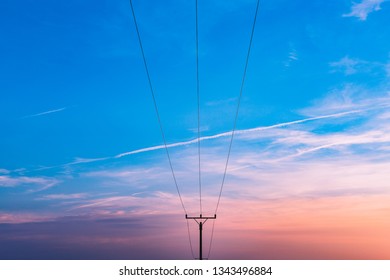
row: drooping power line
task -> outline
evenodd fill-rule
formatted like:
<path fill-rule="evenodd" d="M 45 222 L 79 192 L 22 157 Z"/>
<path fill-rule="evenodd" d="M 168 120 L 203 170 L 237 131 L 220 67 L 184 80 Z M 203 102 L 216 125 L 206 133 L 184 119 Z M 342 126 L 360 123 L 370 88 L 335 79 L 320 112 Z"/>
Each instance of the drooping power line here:
<path fill-rule="evenodd" d="M 256 25 L 259 6 L 260 0 L 257 1 L 251 33 L 247 52 L 243 74 L 241 84 L 239 95 L 234 122 L 233 129 L 231 135 L 228 151 L 228 153 L 225 165 L 221 186 L 215 211 L 216 216 L 219 206 L 220 202 L 226 177 L 227 170 L 229 162 L 232 146 L 233 141 L 236 128 L 239 111 L 244 87 L 246 79 L 246 75 L 250 56 L 252 45 L 254 33 Z M 214 234 L 215 219 L 213 223 L 208 253 L 208 258 L 209 258 L 212 246 Z"/>
<path fill-rule="evenodd" d="M 198 27 L 198 0 L 196 0 L 196 70 L 197 93 L 198 129 L 198 137 L 197 141 L 198 145 L 198 156 L 199 178 L 199 199 L 200 215 L 196 217 L 188 217 L 186 209 L 184 205 L 178 185 L 168 149 L 162 124 L 150 76 L 146 59 L 140 34 L 132 2 L 132 0 L 130 0 L 130 4 L 139 43 L 151 93 L 163 141 L 172 175 L 180 201 L 186 215 L 186 219 L 194 219 L 199 224 L 200 234 L 200 259 L 202 259 L 202 236 L 201 234 L 204 223 L 209 219 L 213 219 L 212 233 L 209 246 L 208 255 L 210 255 L 214 233 L 214 224 L 216 217 L 222 194 L 227 172 L 235 131 L 244 87 L 249 60 L 256 23 L 260 0 L 257 0 L 256 9 L 253 22 L 249 44 L 245 64 L 237 105 L 233 128 L 231 135 L 222 181 L 216 206 L 214 217 L 202 217 L 202 192 L 201 171 L 200 126 L 200 98 L 199 75 L 199 50 Z M 191 251 L 193 258 L 194 256 L 188 222 L 187 222 L 187 226 Z"/>
<path fill-rule="evenodd" d="M 171 160 L 169 150 L 168 150 L 165 136 L 160 116 L 153 88 L 151 78 L 149 72 L 148 65 L 146 59 L 140 34 L 136 18 L 135 12 L 133 7 L 132 0 L 130 0 L 130 5 L 134 21 L 134 23 L 138 39 L 139 44 L 141 51 L 148 82 L 154 105 L 155 110 L 157 117 L 160 129 L 161 134 L 163 141 L 169 164 L 172 175 L 181 204 L 186 215 L 187 213 L 186 208 L 185 208 L 179 188 L 174 171 Z"/>
<path fill-rule="evenodd" d="M 257 3 L 253 22 L 248 49 L 246 57 L 244 70 L 243 73 L 238 101 L 237 104 L 235 116 L 233 128 L 231 135 L 229 146 L 228 153 L 225 165 L 224 172 L 221 185 L 218 199 L 217 204 L 215 211 L 215 215 L 217 213 L 222 193 L 225 181 L 228 166 L 234 137 L 240 106 L 241 101 L 244 87 L 246 78 L 247 71 L 252 44 L 253 38 L 254 33 L 256 24 L 259 5 L 260 0 L 257 0 Z"/>
<path fill-rule="evenodd" d="M 195 1 L 196 7 L 196 70 L 197 92 L 197 107 L 198 115 L 197 113 L 198 119 L 198 155 L 199 185 L 199 196 L 200 210 L 200 214 L 202 214 L 202 191 L 201 170 L 201 150 L 200 129 L 200 94 L 199 73 L 199 48 L 198 27 L 198 0 Z"/>
<path fill-rule="evenodd" d="M 192 243 L 190 231 L 188 219 L 186 219 L 187 227 L 189 242 L 191 252 L 193 260 L 194 258 L 195 260 L 195 255 L 194 255 Z"/>

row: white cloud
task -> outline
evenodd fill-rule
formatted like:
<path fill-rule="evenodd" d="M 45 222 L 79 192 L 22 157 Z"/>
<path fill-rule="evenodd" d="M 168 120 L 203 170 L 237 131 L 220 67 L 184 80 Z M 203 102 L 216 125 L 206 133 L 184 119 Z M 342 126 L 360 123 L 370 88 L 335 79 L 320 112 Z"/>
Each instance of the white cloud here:
<path fill-rule="evenodd" d="M 92 213 L 102 215 L 100 214 L 109 215 L 118 214 L 122 216 L 129 215 L 133 217 L 136 215 L 151 215 L 164 214 L 164 215 L 177 213 L 178 206 L 177 195 L 167 192 L 155 191 L 157 192 L 150 192 L 148 196 L 140 197 L 134 195 L 122 196 L 113 196 L 85 201 L 72 208 L 68 211 L 73 212 L 88 214 Z"/>
<path fill-rule="evenodd" d="M 381 8 L 381 4 L 387 0 L 364 0 L 360 3 L 354 3 L 351 9 L 351 12 L 347 14 L 343 14 L 343 17 L 357 17 L 364 22 L 367 18 L 368 14 L 375 11 L 379 11 Z"/>
<path fill-rule="evenodd" d="M 43 177 L 33 177 L 21 176 L 17 177 L 9 176 L 0 176 L 0 187 L 10 187 L 29 186 L 33 186 L 35 187 L 35 191 L 39 191 L 47 189 L 52 187 L 58 184 L 60 182 L 56 179 Z"/>
<path fill-rule="evenodd" d="M 340 95 L 340 92 L 331 95 L 323 100 L 319 101 L 312 107 L 301 110 L 299 113 L 310 117 L 268 126 L 262 126 L 249 129 L 239 130 L 235 130 L 235 138 L 248 139 L 256 139 L 261 132 L 264 137 L 266 131 L 278 132 L 278 129 L 318 121 L 324 121 L 328 119 L 341 120 L 356 117 L 368 110 L 373 110 L 387 106 L 390 106 L 390 96 L 381 100 L 377 99 L 371 99 L 365 104 L 366 100 L 360 104 L 350 100 L 350 96 L 353 92 L 359 90 L 348 85 L 341 91 L 342 103 L 339 97 L 333 97 Z M 72 165 L 112 160 L 132 155 L 166 149 L 164 145 L 157 146 L 147 147 L 118 154 L 110 157 L 89 159 L 81 158 L 77 158 L 73 161 L 69 163 L 57 166 L 40 168 L 37 170 L 43 170 L 60 167 L 66 167 Z M 200 138 L 201 142 L 210 141 L 218 139 L 231 139 L 232 131 L 206 136 Z M 167 144 L 168 149 L 183 147 L 187 147 L 198 143 L 198 138 L 186 141 Z M 124 177 L 122 173 L 112 175 L 117 178 L 127 178 L 127 172 Z M 105 172 L 99 172 L 100 176 Z M 204 150 L 204 145 L 201 150 Z"/>
<path fill-rule="evenodd" d="M 86 158 L 76 157 L 73 162 L 72 162 L 67 165 L 74 165 L 84 163 L 90 163 L 99 161 L 103 161 L 109 158 Z"/>
<path fill-rule="evenodd" d="M 349 58 L 350 57 L 346 56 L 339 61 L 335 62 L 331 62 L 330 65 L 334 70 L 332 71 L 340 71 L 345 73 L 345 75 L 351 75 L 357 73 L 359 69 L 360 69 L 362 65 L 366 64 L 366 62 L 361 60 Z"/>
<path fill-rule="evenodd" d="M 99 178 L 99 181 L 104 184 L 109 185 L 112 187 L 119 186 L 132 186 L 133 190 L 140 190 L 149 188 L 158 185 L 162 186 L 165 184 L 161 182 L 161 178 L 170 178 L 171 175 L 169 170 L 159 167 L 148 166 L 140 167 L 131 166 L 131 167 L 115 169 L 109 169 L 102 171 L 95 171 L 83 173 L 83 177 L 92 178 Z"/>
<path fill-rule="evenodd" d="M 384 93 L 379 90 L 365 88 L 356 84 L 348 83 L 339 88 L 333 89 L 323 98 L 313 101 L 313 105 L 298 111 L 300 114 L 308 116 L 315 116 L 329 114 L 334 114 L 338 112 L 349 111 L 354 111 L 359 113 L 387 108 L 390 106 L 390 95 Z"/>
<path fill-rule="evenodd" d="M 334 92 L 303 111 L 312 113 L 313 117 L 262 127 L 237 131 L 229 165 L 222 200 L 222 210 L 229 204 L 238 200 L 247 201 L 266 201 L 282 199 L 301 198 L 341 197 L 345 198 L 381 195 L 388 195 L 390 190 L 386 184 L 390 179 L 389 171 L 390 165 L 390 128 L 386 126 L 390 117 L 383 105 L 390 105 L 389 95 L 377 94 L 361 87 L 350 85 L 346 90 L 344 98 L 334 98 Z M 93 184 L 95 193 L 86 197 L 83 193 L 67 194 L 54 194 L 43 196 L 40 200 L 63 200 L 64 211 L 84 214 L 131 215 L 144 215 L 170 213 L 177 213 L 181 208 L 171 174 L 165 158 L 159 157 L 154 161 L 148 161 L 138 165 L 130 164 L 126 161 L 119 161 L 107 168 L 81 174 L 73 179 L 72 185 Z M 227 151 L 227 142 L 230 132 L 205 137 L 202 152 L 203 208 L 213 212 L 218 197 Z M 180 189 L 186 209 L 190 212 L 199 209 L 197 178 L 196 146 L 191 147 L 195 140 L 171 144 L 178 149 L 172 149 L 171 156 Z M 9 176 L 2 176 L 9 185 L 22 185 L 22 178 L 12 180 Z M 163 145 L 132 152 L 142 152 L 163 148 Z M 95 195 L 108 187 L 111 194 Z M 354 122 L 345 126 L 339 126 L 347 120 Z M 80 159 L 78 161 L 87 163 L 92 161 Z M 32 181 L 37 184 L 43 181 Z M 27 182 L 32 179 L 23 179 Z"/>
<path fill-rule="evenodd" d="M 388 176 L 386 171 L 390 164 L 389 157 L 380 153 L 390 146 L 390 130 L 383 119 L 389 116 L 383 107 L 383 99 L 389 103 L 388 97 L 378 97 L 367 100 L 360 98 L 356 100 L 356 96 L 351 94 L 348 107 L 354 110 L 338 113 L 340 107 L 345 107 L 344 103 L 337 105 L 333 99 L 332 107 L 327 112 L 331 114 L 263 127 L 237 131 L 236 137 L 228 170 L 227 189 L 236 191 L 239 185 L 241 190 L 248 187 L 267 185 L 267 192 L 273 195 L 289 194 L 292 190 L 284 189 L 280 192 L 274 187 L 279 186 L 279 181 L 285 182 L 284 188 L 288 188 L 288 182 L 305 181 L 304 176 L 314 181 L 307 182 L 307 192 L 312 192 L 310 185 L 315 186 L 316 177 L 308 174 L 317 174 L 322 171 L 329 176 L 339 166 L 348 166 L 343 171 L 352 174 L 350 180 L 365 168 L 370 171 L 366 179 L 359 182 L 359 188 L 364 189 L 375 176 L 379 178 Z M 101 171 L 97 173 L 90 173 L 89 176 L 101 176 L 117 180 L 123 180 L 124 185 L 136 187 L 143 183 L 144 186 L 158 186 L 164 189 L 168 187 L 173 191 L 170 174 L 166 165 L 161 165 L 160 169 L 142 168 L 130 168 L 126 171 Z M 205 191 L 212 201 L 217 193 L 227 154 L 221 152 L 220 147 L 203 145 L 202 167 Z M 196 154 L 186 145 L 182 144 L 183 149 L 173 150 L 171 156 L 174 161 L 180 188 L 184 186 L 185 201 L 197 191 L 194 181 L 197 168 Z M 355 190 L 356 185 L 348 184 L 337 183 L 335 178 L 335 184 L 327 186 L 327 190 L 331 191 L 333 187 L 338 190 Z M 336 128 L 346 119 L 357 121 L 355 124 L 340 128 Z M 318 106 L 310 108 L 311 112 L 324 110 L 322 106 L 326 106 L 328 98 Z M 210 136 L 209 141 L 229 135 L 224 134 Z M 262 174 L 274 175 L 273 182 L 269 177 L 264 184 L 265 179 Z M 384 187 L 379 183 L 374 183 L 373 191 Z M 328 125 L 336 125 L 335 129 L 322 129 Z M 280 175 L 287 176 L 290 180 L 281 180 Z M 332 158 L 327 155 L 324 151 L 331 152 Z M 380 170 L 374 172 L 379 165 Z M 343 181 L 342 175 L 338 180 Z M 294 191 L 300 188 L 295 186 Z"/>
<path fill-rule="evenodd" d="M 263 126 L 250 129 L 242 130 L 236 130 L 234 135 L 242 135 L 260 131 L 266 130 L 298 124 L 318 120 L 323 119 L 344 117 L 344 116 L 358 113 L 361 111 L 352 111 L 340 112 L 333 114 L 325 115 L 321 115 L 309 118 L 302 119 L 294 121 L 282 123 L 277 124 L 268 126 Z M 157 145 L 159 146 L 148 147 L 119 154 L 114 158 L 120 158 L 122 157 L 140 153 L 158 150 L 165 149 L 165 145 Z M 230 132 L 226 132 L 209 136 L 205 136 L 200 138 L 201 141 L 211 140 L 221 138 L 227 137 L 231 137 L 232 131 L 228 131 Z M 172 143 L 167 145 L 167 148 L 171 148 L 185 146 L 198 143 L 198 138 L 192 140 L 181 142 Z"/>
<path fill-rule="evenodd" d="M 390 146 L 390 132 L 379 128 L 361 132 L 347 131 L 340 133 L 329 133 L 325 135 L 317 135 L 313 133 L 306 133 L 297 138 L 287 137 L 278 140 L 277 143 L 282 143 L 291 150 L 295 149 L 296 152 L 284 158 L 278 160 L 290 160 L 296 157 L 301 157 L 308 154 L 319 152 L 322 150 L 332 150 L 344 153 L 347 151 L 352 154 L 356 153 L 353 149 L 354 146 L 364 146 L 368 148 L 372 147 L 376 147 L 375 150 L 378 151 L 378 145 L 385 144 L 386 146 Z M 341 149 L 347 147 L 346 151 Z"/>
<path fill-rule="evenodd" d="M 8 174 L 11 172 L 8 170 L 4 169 L 0 169 L 0 174 Z"/>
<path fill-rule="evenodd" d="M 371 141 L 375 143 L 375 135 L 363 135 L 351 140 L 350 143 L 345 142 L 347 149 L 339 154 L 332 157 L 325 157 L 312 151 L 312 156 L 302 161 L 297 157 L 272 163 L 272 160 L 281 156 L 286 153 L 294 153 L 296 146 L 304 138 L 287 139 L 276 144 L 270 153 L 256 152 L 255 149 L 242 147 L 240 142 L 233 152 L 223 193 L 222 204 L 236 200 L 245 200 L 267 201 L 275 199 L 287 199 L 296 197 L 305 198 L 365 196 L 390 193 L 387 183 L 390 179 L 390 161 L 385 161 L 372 158 L 371 155 L 359 154 L 347 146 L 355 143 L 364 145 Z M 112 180 L 119 180 L 113 175 L 118 174 L 129 179 L 123 185 L 132 190 L 137 184 L 130 179 L 143 180 L 144 185 L 150 188 L 158 181 L 157 187 L 162 191 L 145 191 L 139 196 L 135 194 L 120 196 L 116 195 L 108 197 L 84 201 L 72 209 L 72 211 L 98 212 L 115 213 L 119 210 L 123 210 L 129 214 L 150 214 L 177 213 L 181 208 L 167 167 L 166 172 L 156 173 L 154 179 L 149 178 L 141 168 L 135 169 L 128 167 L 133 172 L 107 171 L 106 175 Z M 208 156 L 208 161 L 203 162 L 204 178 L 203 204 L 205 210 L 211 212 L 215 209 L 225 157 L 214 150 L 207 150 L 212 156 Z M 192 155 L 188 153 L 181 153 L 182 157 L 176 161 L 176 170 L 183 175 L 178 177 L 182 194 L 185 206 L 188 212 L 198 210 L 197 187 L 190 179 L 197 167 L 196 163 L 192 164 Z M 329 141 L 329 148 L 332 148 L 332 142 L 340 139 L 330 137 L 323 140 L 320 135 L 313 135 L 311 139 L 307 139 L 303 145 L 316 147 L 317 143 Z M 163 171 L 165 165 L 161 164 Z"/>
<path fill-rule="evenodd" d="M 85 158 L 77 157 L 71 162 L 55 166 L 46 166 L 35 169 L 35 171 L 40 171 L 52 169 L 57 168 L 63 168 L 67 169 L 64 174 L 68 174 L 72 172 L 69 169 L 71 166 L 76 165 L 96 162 L 108 160 L 113 158 L 112 157 L 96 158 Z"/>

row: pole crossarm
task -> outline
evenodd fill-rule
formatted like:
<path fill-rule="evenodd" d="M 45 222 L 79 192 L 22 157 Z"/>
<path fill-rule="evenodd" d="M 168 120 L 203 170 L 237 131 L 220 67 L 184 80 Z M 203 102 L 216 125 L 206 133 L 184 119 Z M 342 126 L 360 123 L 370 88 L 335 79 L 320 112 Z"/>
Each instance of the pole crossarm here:
<path fill-rule="evenodd" d="M 198 216 L 192 216 L 194 217 L 188 216 L 186 213 L 185 218 L 188 219 L 192 219 L 196 221 L 199 224 L 198 219 L 200 220 L 204 220 L 203 224 L 209 219 L 216 219 L 216 214 L 213 215 L 215 216 L 204 216 L 201 214 Z"/>

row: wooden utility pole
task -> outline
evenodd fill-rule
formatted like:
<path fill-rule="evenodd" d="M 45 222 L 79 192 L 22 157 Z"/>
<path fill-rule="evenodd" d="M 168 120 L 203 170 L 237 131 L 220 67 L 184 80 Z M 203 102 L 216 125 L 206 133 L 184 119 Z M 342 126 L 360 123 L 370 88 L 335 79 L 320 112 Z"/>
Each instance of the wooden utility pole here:
<path fill-rule="evenodd" d="M 198 217 L 189 217 L 186 213 L 185 218 L 187 219 L 191 219 L 195 220 L 198 224 L 199 226 L 199 260 L 203 260 L 202 253 L 202 236 L 203 226 L 209 218 L 210 219 L 216 219 L 216 213 L 214 216 L 208 217 L 203 217 L 201 213 Z"/>

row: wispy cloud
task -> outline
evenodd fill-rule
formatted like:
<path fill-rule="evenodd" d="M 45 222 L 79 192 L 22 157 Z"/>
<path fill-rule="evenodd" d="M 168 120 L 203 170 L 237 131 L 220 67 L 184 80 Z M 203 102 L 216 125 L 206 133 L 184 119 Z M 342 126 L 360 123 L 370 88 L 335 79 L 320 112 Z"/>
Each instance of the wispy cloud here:
<path fill-rule="evenodd" d="M 141 194 L 143 190 L 153 188 L 153 186 L 158 186 L 162 187 L 166 184 L 160 179 L 163 177 L 170 178 L 168 177 L 172 175 L 165 168 L 152 166 L 141 166 L 139 167 L 133 166 L 130 168 L 122 168 L 112 169 L 112 168 L 101 171 L 93 171 L 87 172 L 82 174 L 82 177 L 88 180 L 95 178 L 97 178 L 99 182 L 110 186 L 111 188 L 118 187 L 121 189 L 125 186 L 131 186 L 133 190 L 137 193 L 137 195 Z M 147 182 L 145 180 L 147 177 Z"/>
<path fill-rule="evenodd" d="M 366 62 L 361 60 L 349 58 L 347 55 L 340 60 L 336 62 L 331 62 L 330 65 L 333 69 L 334 72 L 339 71 L 343 72 L 346 75 L 351 75 L 356 73 L 361 69 L 363 65 L 366 65 Z"/>
<path fill-rule="evenodd" d="M 343 133 L 329 133 L 326 135 L 319 135 L 307 133 L 295 138 L 290 137 L 286 137 L 276 142 L 283 143 L 292 150 L 296 149 L 296 152 L 287 157 L 278 159 L 279 160 L 290 160 L 296 157 L 301 157 L 308 154 L 318 152 L 322 150 L 330 150 L 341 151 L 337 148 L 344 147 L 351 147 L 346 150 L 353 153 L 352 147 L 357 146 L 363 146 L 370 147 L 370 145 L 390 144 L 390 131 L 386 131 L 382 129 L 374 129 L 358 133 L 347 131 Z M 379 149 L 377 150 L 379 155 Z"/>
<path fill-rule="evenodd" d="M 350 116 L 359 114 L 368 108 L 361 108 L 358 110 L 340 111 L 336 113 L 319 115 L 307 118 L 301 119 L 296 120 L 288 122 L 280 123 L 268 126 L 262 126 L 249 129 L 241 130 L 236 130 L 235 132 L 236 138 L 237 136 L 244 137 L 249 137 L 253 134 L 264 131 L 296 125 L 319 120 L 330 119 L 336 119 Z M 117 159 L 128 156 L 160 150 L 165 149 L 165 145 L 161 145 L 157 145 L 121 153 L 114 156 L 109 157 L 97 158 L 77 158 L 73 161 L 65 164 L 55 166 L 43 167 L 37 169 L 34 171 L 39 171 L 51 169 L 56 168 L 61 168 L 80 164 L 104 161 L 115 159 Z M 222 138 L 226 138 L 231 137 L 233 131 L 230 131 L 221 133 L 208 136 L 199 137 L 200 141 L 208 141 Z M 186 141 L 179 142 L 168 144 L 166 146 L 167 149 L 173 148 L 189 146 L 198 143 L 198 138 L 194 138 L 194 139 Z M 307 111 L 301 111 L 306 114 L 311 112 Z"/>
<path fill-rule="evenodd" d="M 263 126 L 250 129 L 243 130 L 239 130 L 235 131 L 235 135 L 241 135 L 267 130 L 299 124 L 312 121 L 331 118 L 337 118 L 342 117 L 347 115 L 356 114 L 362 112 L 359 110 L 353 110 L 351 111 L 341 112 L 339 113 L 319 116 L 297 120 L 268 126 Z M 116 158 L 120 158 L 122 157 L 140 153 L 153 151 L 162 149 L 166 149 L 164 145 L 160 145 L 156 146 L 140 149 L 131 151 L 119 154 L 114 157 Z M 228 131 L 230 132 L 226 132 L 209 136 L 205 136 L 200 138 L 201 141 L 216 139 L 225 137 L 229 137 L 232 135 L 232 131 Z M 198 142 L 198 138 L 192 140 L 181 142 L 173 143 L 166 146 L 167 148 L 171 148 L 190 145 Z"/>
<path fill-rule="evenodd" d="M 0 187 L 15 187 L 26 186 L 24 187 L 34 186 L 34 190 L 32 191 L 40 191 L 45 190 L 52 187 L 56 185 L 61 182 L 59 180 L 52 178 L 42 177 L 38 177 L 16 176 L 9 176 L 5 175 L 7 176 L 0 176 Z"/>
<path fill-rule="evenodd" d="M 332 68 L 331 72 L 341 72 L 348 76 L 351 75 L 361 73 L 369 73 L 386 72 L 386 69 L 387 65 L 383 63 L 366 61 L 361 59 L 355 58 L 350 58 L 349 56 L 345 56 L 338 61 L 337 61 L 329 63 L 330 67 Z"/>
<path fill-rule="evenodd" d="M 69 200 L 80 199 L 88 197 L 88 194 L 86 193 L 74 193 L 72 194 L 54 194 L 42 196 L 42 197 L 37 200 Z"/>
<path fill-rule="evenodd" d="M 3 223 L 12 224 L 37 222 L 54 220 L 56 219 L 56 215 L 52 213 L 50 214 L 44 213 L 46 214 L 40 213 L 23 212 L 19 211 L 18 213 L 13 213 L 0 211 L 0 224 Z"/>
<path fill-rule="evenodd" d="M 365 21 L 367 18 L 368 14 L 369 14 L 375 11 L 379 11 L 381 8 L 381 4 L 388 0 L 364 0 L 360 3 L 354 3 L 351 9 L 351 12 L 347 14 L 343 14 L 343 17 L 358 17 L 361 21 Z"/>
<path fill-rule="evenodd" d="M 251 234 L 251 243 L 246 250 L 252 250 L 253 240 L 266 239 L 277 243 L 281 240 L 287 244 L 319 244 L 324 241 L 339 244 L 340 252 L 348 251 L 353 258 L 356 247 L 375 256 L 389 257 L 381 249 L 389 233 L 388 219 L 390 190 L 388 184 L 390 177 L 390 154 L 385 149 L 390 147 L 390 114 L 385 106 L 389 105 L 388 95 L 350 84 L 349 93 L 345 98 L 334 98 L 334 91 L 301 112 L 309 112 L 315 116 L 269 126 L 237 131 L 237 136 L 230 162 L 218 214 L 220 218 L 218 228 L 220 232 L 230 231 L 239 225 L 238 233 L 245 240 L 245 234 Z M 138 163 L 130 163 L 124 160 L 123 165 L 116 164 L 106 168 L 82 173 L 72 179 L 72 186 L 92 184 L 98 193 L 109 188 L 111 193 L 103 195 L 76 193 L 60 193 L 43 196 L 42 204 L 60 200 L 61 214 L 65 213 L 100 220 L 96 224 L 109 223 L 121 229 L 145 228 L 149 218 L 161 219 L 164 225 L 171 222 L 166 216 L 171 215 L 182 219 L 171 219 L 173 223 L 184 220 L 168 166 L 162 163 L 164 159 L 158 157 L 154 160 Z M 210 136 L 203 146 L 203 212 L 214 212 L 226 155 L 212 140 L 230 136 L 229 132 Z M 173 149 L 171 154 L 186 209 L 190 213 L 197 213 L 199 205 L 196 181 L 197 167 L 196 152 L 183 141 L 181 149 Z M 0 213 L 0 222 L 36 221 L 37 216 L 18 216 L 12 213 Z M 221 234 L 219 238 L 225 241 L 222 252 L 231 239 L 231 234 Z M 123 226 L 127 219 L 139 219 L 135 227 Z M 155 240 L 155 235 L 143 235 L 139 239 Z M 210 227 L 205 227 L 205 237 L 210 236 Z M 73 162 L 88 163 L 88 159 L 77 159 Z M 344 126 L 346 120 L 353 122 Z M 149 230 L 155 234 L 156 227 Z M 182 227 L 185 236 L 185 223 Z"/>
<path fill-rule="evenodd" d="M 94 158 L 85 158 L 77 157 L 72 161 L 64 164 L 53 166 L 46 166 L 35 169 L 34 171 L 42 171 L 57 168 L 67 168 L 71 166 L 76 165 L 88 163 L 98 162 L 108 160 L 114 158 L 112 157 Z"/>
<path fill-rule="evenodd" d="M 298 59 L 298 54 L 294 47 L 293 49 L 291 46 L 290 51 L 288 54 L 288 57 L 284 64 L 287 68 L 291 66 L 293 62 L 297 61 Z"/>
<path fill-rule="evenodd" d="M 340 87 L 332 90 L 324 97 L 313 101 L 313 105 L 298 111 L 300 114 L 308 116 L 314 116 L 326 114 L 333 114 L 339 112 L 354 110 L 363 111 L 371 111 L 390 107 L 390 95 L 382 90 L 380 89 L 368 89 L 362 86 L 351 83 L 346 83 Z"/>
<path fill-rule="evenodd" d="M 76 157 L 73 162 L 67 164 L 70 165 L 74 165 L 82 163 L 90 163 L 100 161 L 106 160 L 108 158 L 84 158 Z"/>
<path fill-rule="evenodd" d="M 308 117 L 286 122 L 236 131 L 234 147 L 228 168 L 228 174 L 223 194 L 224 198 L 223 203 L 240 199 L 244 202 L 248 199 L 269 200 L 301 197 L 305 198 L 367 196 L 388 193 L 388 188 L 384 184 L 390 180 L 387 170 L 389 169 L 390 130 L 386 125 L 390 119 L 387 109 L 390 105 L 390 97 L 386 92 L 373 90 L 351 84 L 343 88 L 331 92 L 308 108 L 302 109 L 299 113 Z M 108 186 L 112 194 L 85 197 L 81 194 L 58 193 L 40 197 L 42 201 L 61 200 L 62 211 L 98 215 L 150 215 L 174 212 L 181 208 L 168 166 L 158 157 L 153 161 L 140 164 L 130 164 L 126 161 L 118 161 L 107 168 L 80 173 L 72 179 L 72 185 L 84 185 L 88 182 L 95 186 L 97 193 Z M 228 132 L 202 137 L 202 173 L 204 201 L 204 207 L 210 211 L 214 210 L 226 158 L 226 150 L 221 151 L 221 144 L 232 135 Z M 197 144 L 197 139 L 169 144 L 168 148 L 182 148 L 170 150 L 179 186 L 187 211 L 198 209 L 197 190 L 194 174 L 197 174 L 197 160 L 192 145 Z M 86 164 L 106 160 L 114 160 L 127 156 L 164 149 L 163 144 L 122 153 L 112 157 L 92 159 L 76 158 L 71 164 Z M 17 185 L 17 181 L 13 181 L 7 178 L 7 186 Z M 222 140 L 217 146 L 213 140 Z M 53 182 L 45 182 L 49 186 Z"/>
<path fill-rule="evenodd" d="M 102 198 L 88 200 L 77 206 L 71 208 L 69 211 L 83 212 L 83 208 L 86 213 L 94 212 L 93 213 L 98 213 L 106 215 L 120 214 L 122 216 L 146 215 L 169 214 L 174 214 L 177 205 L 177 196 L 173 193 L 158 191 L 150 192 L 148 196 L 140 197 L 135 195 L 119 196 L 113 196 Z M 160 202 L 164 201 L 164 203 Z"/>
<path fill-rule="evenodd" d="M 380 100 L 384 100 L 388 97 L 378 97 L 369 101 L 361 99 L 355 100 L 355 96 L 351 96 L 351 108 L 358 109 L 337 113 L 340 106 L 334 104 L 334 114 L 325 115 L 262 127 L 238 131 L 233 154 L 228 169 L 228 178 L 226 182 L 226 197 L 246 198 L 250 195 L 259 199 L 272 199 L 293 196 L 315 197 L 332 196 L 366 195 L 390 192 L 384 182 L 390 179 L 388 172 L 390 156 L 383 152 L 390 147 L 390 130 L 386 125 L 390 116 Z M 121 170 L 110 170 L 87 173 L 89 177 L 103 177 L 134 189 L 153 190 L 155 185 L 162 189 L 169 188 L 174 193 L 171 182 L 171 176 L 166 165 L 161 165 L 159 169 L 143 166 L 125 168 Z M 205 200 L 210 200 L 211 210 L 214 205 L 226 158 L 218 147 L 204 145 L 202 166 L 203 172 Z M 175 143 L 176 147 L 181 145 L 184 149 L 172 151 L 178 181 L 186 204 L 196 207 L 194 200 L 189 199 L 197 189 L 190 178 L 197 170 L 195 155 L 187 145 L 192 142 Z M 116 201 L 126 200 L 117 197 L 113 200 L 87 206 L 115 205 Z M 130 198 L 138 207 L 150 195 L 146 191 L 137 202 Z M 345 119 L 356 121 L 353 125 L 338 127 Z M 208 140 L 229 136 L 228 132 L 216 135 L 209 136 Z M 317 110 L 322 111 L 323 102 Z M 325 128 L 334 124 L 334 128 Z M 384 180 L 375 180 L 376 177 Z M 132 204 L 129 199 L 127 203 Z"/>
<path fill-rule="evenodd" d="M 67 107 L 62 107 L 64 108 L 61 108 L 50 110 L 35 114 L 29 115 L 22 117 L 22 119 L 37 117 L 41 116 L 55 113 L 63 111 L 67 109 Z"/>
<path fill-rule="evenodd" d="M 8 170 L 4 169 L 0 169 L 0 174 L 8 174 L 11 172 Z"/>
<path fill-rule="evenodd" d="M 390 78 L 390 62 L 389 62 L 385 65 L 385 69 L 387 77 Z"/>

